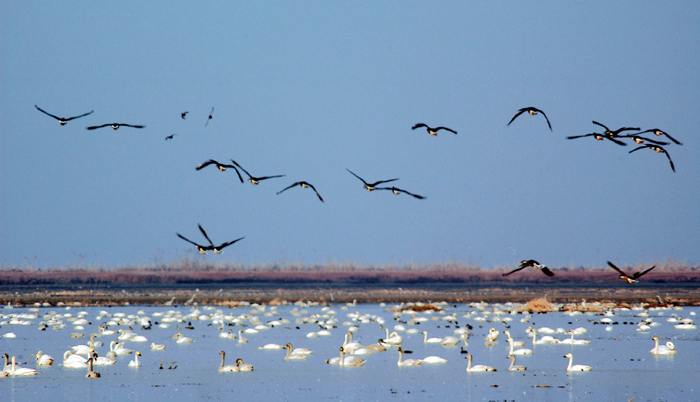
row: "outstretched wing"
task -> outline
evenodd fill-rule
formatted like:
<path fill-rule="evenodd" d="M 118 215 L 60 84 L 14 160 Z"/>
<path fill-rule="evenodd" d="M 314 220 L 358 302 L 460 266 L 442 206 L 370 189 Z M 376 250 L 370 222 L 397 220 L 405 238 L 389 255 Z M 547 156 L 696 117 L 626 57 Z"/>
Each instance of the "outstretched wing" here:
<path fill-rule="evenodd" d="M 533 108 L 533 110 L 534 110 L 542 114 L 545 118 L 549 128 L 550 128 L 550 131 L 553 131 L 552 128 L 551 124 L 548 118 L 545 113 L 541 110 Z"/>
<path fill-rule="evenodd" d="M 519 271 L 527 267 L 529 265 L 521 265 L 521 266 L 507 273 L 502 274 L 502 276 L 507 276 L 511 274 Z"/>
<path fill-rule="evenodd" d="M 627 276 L 627 274 L 617 267 L 612 263 L 609 261 L 608 260 L 608 265 L 619 273 L 624 276 Z"/>
<path fill-rule="evenodd" d="M 592 123 L 600 126 L 603 127 L 606 131 L 610 131 L 608 127 L 598 122 L 594 121 L 592 121 Z"/>
<path fill-rule="evenodd" d="M 575 139 L 584 137 L 593 136 L 597 134 L 595 133 L 589 133 L 589 134 L 573 136 L 568 136 L 567 139 Z"/>
<path fill-rule="evenodd" d="M 260 181 L 268 179 L 281 177 L 285 177 L 287 175 L 274 175 L 272 176 L 267 176 L 256 178 L 256 180 Z"/>
<path fill-rule="evenodd" d="M 125 124 L 121 123 L 118 125 L 129 127 L 136 128 L 140 129 L 146 127 L 143 125 L 137 125 Z"/>
<path fill-rule="evenodd" d="M 218 166 L 218 162 L 212 159 L 206 161 L 198 166 L 197 165 L 196 170 L 200 170 L 203 168 L 212 164 L 217 164 Z"/>
<path fill-rule="evenodd" d="M 347 168 L 345 169 L 349 172 L 354 176 L 360 180 L 366 185 L 368 185 L 368 183 L 363 179 L 348 169 Z"/>
<path fill-rule="evenodd" d="M 213 246 L 214 246 L 212 241 L 210 239 L 205 231 L 199 223 L 198 225 L 199 229 L 203 235 L 213 248 Z"/>
<path fill-rule="evenodd" d="M 51 117 L 52 117 L 57 120 L 62 120 L 62 119 L 45 111 L 38 107 L 38 105 L 35 105 L 35 108 L 39 110 L 41 112 Z"/>
<path fill-rule="evenodd" d="M 252 178 L 252 177 L 245 169 L 232 159 L 231 158 L 231 162 L 239 168 L 250 178 Z"/>
<path fill-rule="evenodd" d="M 451 132 L 455 134 L 457 134 L 457 132 L 456 131 L 446 127 L 440 126 L 435 129 L 435 131 L 442 130 L 440 129 L 445 130 Z"/>
<path fill-rule="evenodd" d="M 524 109 L 520 109 L 512 118 L 507 125 L 508 126 L 519 116 L 523 113 L 527 111 L 527 108 L 522 108 Z"/>
<path fill-rule="evenodd" d="M 651 267 L 646 269 L 642 271 L 638 272 L 633 275 L 633 279 L 637 279 L 639 278 L 650 271 L 656 267 L 654 266 Z"/>
<path fill-rule="evenodd" d="M 380 184 L 385 183 L 392 182 L 398 180 L 398 178 L 394 178 L 396 179 L 382 180 L 378 181 L 368 185 L 370 187 L 374 187 Z"/>
<path fill-rule="evenodd" d="M 295 182 L 282 190 L 276 193 L 277 194 L 279 194 L 295 186 L 300 185 L 301 185 L 301 182 Z"/>
<path fill-rule="evenodd" d="M 628 152 L 631 153 L 632 153 L 640 149 L 644 148 L 648 148 L 651 146 L 649 145 L 642 145 Z"/>
<path fill-rule="evenodd" d="M 428 128 L 428 126 L 426 124 L 422 123 L 419 123 L 415 124 L 412 128 L 412 130 L 414 130 L 418 128 L 423 127 Z"/>
<path fill-rule="evenodd" d="M 235 243 L 245 238 L 245 236 L 235 240 L 221 244 L 220 246 L 216 247 L 217 250 L 221 250 L 226 247 Z"/>
<path fill-rule="evenodd" d="M 110 126 L 113 124 L 109 123 L 107 124 L 105 124 L 97 126 L 90 126 L 85 129 L 89 130 L 92 130 L 101 128 Z"/>
<path fill-rule="evenodd" d="M 550 269 L 545 266 L 541 266 L 540 269 L 546 276 L 551 277 L 555 275 Z"/>
<path fill-rule="evenodd" d="M 178 233 L 176 233 L 177 236 L 182 239 L 198 247 L 202 247 L 202 246 L 190 240 Z"/>
<path fill-rule="evenodd" d="M 68 121 L 79 118 L 92 114 L 95 111 L 93 110 L 89 112 L 81 115 L 72 117 L 65 119 L 65 121 Z"/>
<path fill-rule="evenodd" d="M 321 196 L 315 188 L 314 186 L 308 183 L 305 184 L 312 189 L 314 191 L 321 202 L 324 202 L 323 198 Z"/>
<path fill-rule="evenodd" d="M 623 146 L 627 146 L 627 144 L 612 137 L 613 136 L 607 136 L 606 134 L 605 138 L 619 145 Z"/>

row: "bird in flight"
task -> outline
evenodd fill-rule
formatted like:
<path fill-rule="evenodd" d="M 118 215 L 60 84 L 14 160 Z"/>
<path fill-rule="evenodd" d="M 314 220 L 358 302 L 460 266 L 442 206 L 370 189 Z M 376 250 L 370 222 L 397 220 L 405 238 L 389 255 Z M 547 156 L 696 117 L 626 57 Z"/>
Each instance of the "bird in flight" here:
<path fill-rule="evenodd" d="M 607 139 L 617 144 L 622 146 L 626 146 L 627 144 L 614 138 L 610 135 L 597 133 L 591 133 L 583 135 L 571 136 L 567 137 L 567 139 L 575 139 L 579 138 L 592 136 L 593 137 L 597 140 L 602 141 L 605 139 Z"/>
<path fill-rule="evenodd" d="M 449 128 L 441 126 L 439 127 L 433 128 L 423 123 L 417 123 L 412 127 L 412 131 L 418 128 L 425 127 L 428 133 L 429 134 L 433 136 L 437 136 L 437 131 L 442 130 L 444 130 L 457 134 L 457 132 Z"/>
<path fill-rule="evenodd" d="M 617 137 L 621 132 L 626 131 L 637 131 L 641 129 L 637 127 L 623 127 L 618 129 L 614 131 L 611 130 L 606 126 L 598 122 L 594 121 L 592 121 L 592 123 L 604 128 L 605 130 L 605 134 L 608 136 L 613 137 Z"/>
<path fill-rule="evenodd" d="M 655 129 L 646 130 L 639 133 L 637 134 L 651 133 L 656 134 L 654 135 L 659 136 L 663 135 L 665 136 L 676 144 L 681 145 L 683 144 L 681 143 L 672 137 L 667 133 L 657 128 L 653 128 Z"/>
<path fill-rule="evenodd" d="M 209 160 L 204 162 L 198 166 L 197 165 L 196 170 L 200 170 L 207 166 L 214 164 L 221 172 L 226 171 L 227 168 L 231 168 L 235 170 L 242 184 L 243 180 L 241 175 L 236 166 L 232 165 L 228 165 L 220 163 L 212 159 Z"/>
<path fill-rule="evenodd" d="M 119 129 L 121 127 L 129 127 L 136 128 L 140 129 L 146 127 L 142 125 L 133 125 L 121 123 L 107 123 L 109 124 L 105 124 L 97 126 L 93 126 L 87 127 L 87 130 L 92 130 L 110 126 L 112 128 L 115 130 Z"/>
<path fill-rule="evenodd" d="M 165 137 L 166 142 L 167 140 L 171 140 L 175 138 L 173 137 L 179 134 L 172 134 L 170 135 Z"/>
<path fill-rule="evenodd" d="M 514 270 L 507 273 L 502 274 L 502 276 L 507 276 L 511 274 L 521 270 L 528 267 L 533 267 L 538 269 L 546 275 L 550 277 L 554 276 L 554 273 L 550 270 L 543 264 L 541 264 L 534 260 L 522 260 L 520 266 Z"/>
<path fill-rule="evenodd" d="M 214 107 L 212 107 L 211 111 L 205 124 L 205 128 L 207 126 L 209 122 L 213 117 L 213 115 Z"/>
<path fill-rule="evenodd" d="M 629 153 L 631 153 L 643 148 L 648 148 L 659 153 L 664 153 L 667 157 L 671 166 L 672 169 L 675 173 L 675 168 L 670 156 L 666 150 L 660 146 L 656 145 L 647 144 L 636 148 L 630 151 Z"/>
<path fill-rule="evenodd" d="M 426 197 L 411 193 L 405 190 L 400 189 L 395 187 L 376 187 L 375 190 L 391 190 L 395 195 L 399 195 L 400 193 L 404 193 L 418 199 L 425 199 Z"/>
<path fill-rule="evenodd" d="M 294 183 L 289 186 L 278 192 L 277 193 L 278 195 L 283 192 L 293 187 L 298 186 L 302 187 L 303 188 L 312 188 L 312 189 L 316 194 L 320 201 L 324 202 L 323 198 L 321 196 L 315 188 L 315 187 L 307 182 L 303 181 L 299 181 Z"/>
<path fill-rule="evenodd" d="M 283 177 L 287 175 L 278 175 L 259 177 L 255 177 L 251 175 L 235 161 L 231 159 L 231 162 L 236 166 L 242 170 L 249 177 L 248 181 L 255 185 L 258 185 L 260 181 L 272 178 L 274 178 Z"/>
<path fill-rule="evenodd" d="M 643 144 L 647 142 L 659 145 L 667 145 L 670 143 L 660 141 L 652 140 L 645 137 L 642 137 L 637 134 L 631 134 L 627 135 L 619 135 L 614 137 L 617 138 L 628 138 L 632 139 L 635 143 L 639 144 Z"/>
<path fill-rule="evenodd" d="M 237 242 L 238 241 L 244 239 L 244 237 L 242 237 L 232 241 L 223 243 L 219 246 L 215 246 L 207 234 L 201 226 L 199 223 L 198 226 L 201 232 L 210 244 L 211 245 L 206 248 L 213 251 L 217 254 L 221 254 L 222 252 L 221 250 L 226 247 Z"/>
<path fill-rule="evenodd" d="M 645 269 L 641 271 L 637 272 L 630 276 L 625 273 L 608 260 L 608 265 L 619 273 L 619 277 L 628 283 L 636 283 L 640 277 L 652 270 L 655 266 Z"/>
<path fill-rule="evenodd" d="M 207 250 L 211 250 L 210 246 L 203 246 L 197 243 L 190 240 L 178 233 L 176 233 L 177 236 L 186 241 L 194 245 L 198 251 L 200 253 L 204 255 L 205 255 Z"/>
<path fill-rule="evenodd" d="M 346 168 L 347 171 L 357 178 L 363 182 L 365 188 L 369 191 L 373 191 L 377 185 L 384 183 L 386 183 L 398 180 L 398 178 L 387 180 L 383 180 L 372 183 L 368 183 L 363 179 L 348 169 Z"/>
<path fill-rule="evenodd" d="M 526 107 L 524 108 L 518 110 L 518 111 L 512 118 L 507 125 L 509 126 L 517 117 L 526 112 L 533 116 L 538 114 L 538 113 L 542 114 L 545 118 L 549 128 L 552 132 L 552 128 L 550 122 L 547 117 L 545 113 L 541 110 L 533 107 Z"/>
<path fill-rule="evenodd" d="M 186 115 L 190 112 L 186 111 L 181 113 L 181 117 L 182 119 L 186 119 Z"/>
<path fill-rule="evenodd" d="M 58 117 L 47 112 L 43 110 L 36 105 L 35 104 L 35 108 L 39 110 L 41 112 L 59 121 L 59 124 L 62 126 L 66 125 L 68 121 L 86 116 L 91 114 L 95 111 L 94 110 L 84 114 L 77 116 L 66 118 Z"/>

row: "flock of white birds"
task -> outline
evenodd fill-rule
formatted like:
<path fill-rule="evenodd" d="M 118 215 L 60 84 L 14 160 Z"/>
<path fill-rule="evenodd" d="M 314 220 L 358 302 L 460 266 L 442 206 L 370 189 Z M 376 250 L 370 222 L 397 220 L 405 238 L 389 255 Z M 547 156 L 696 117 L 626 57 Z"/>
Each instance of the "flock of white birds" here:
<path fill-rule="evenodd" d="M 383 315 L 362 313 L 363 305 L 354 303 L 332 305 L 298 302 L 282 311 L 275 305 L 263 305 L 241 302 L 237 307 L 183 306 L 149 307 L 150 316 L 143 310 L 130 314 L 97 308 L 89 309 L 97 314 L 91 317 L 88 311 L 75 312 L 71 307 L 37 305 L 24 307 L 7 306 L 0 311 L 1 346 L 9 352 L 4 354 L 4 365 L 0 377 L 38 375 L 38 369 L 24 366 L 56 366 L 60 369 L 83 369 L 89 379 L 102 377 L 94 368 L 100 365 L 107 375 L 110 366 L 125 364 L 132 368 L 143 369 L 143 359 L 149 359 L 148 369 L 177 369 L 178 363 L 167 358 L 169 348 L 198 341 L 184 334 L 195 328 L 208 332 L 207 340 L 215 349 L 218 344 L 211 341 L 214 337 L 236 341 L 249 351 L 286 351 L 278 356 L 281 363 L 314 359 L 320 364 L 357 367 L 372 363 L 373 354 L 395 353 L 398 367 L 444 364 L 450 359 L 466 359 L 466 372 L 494 372 L 497 368 L 483 364 L 472 364 L 472 350 L 477 357 L 484 348 L 495 350 L 504 346 L 503 357 L 510 359 L 510 365 L 502 368 L 509 371 L 525 371 L 526 367 L 515 363 L 516 356 L 526 357 L 535 353 L 552 353 L 560 356 L 565 352 L 557 345 L 570 345 L 563 357 L 568 359 L 568 366 L 561 364 L 566 373 L 591 371 L 591 365 L 573 364 L 573 346 L 590 344 L 594 340 L 585 339 L 588 329 L 580 326 L 573 328 L 552 328 L 530 325 L 533 315 L 522 311 L 523 305 L 510 303 L 500 304 L 476 303 L 453 305 L 444 302 L 430 304 L 412 303 L 390 306 L 381 303 Z M 625 308 L 585 302 L 581 304 L 555 305 L 555 309 L 570 317 L 583 316 L 578 322 L 604 326 L 606 331 L 612 331 L 622 310 L 636 318 L 637 331 L 653 334 L 656 328 L 663 325 L 672 325 L 679 331 L 698 329 L 690 317 L 681 317 L 682 307 L 653 307 L 641 306 Z M 85 339 L 84 343 L 74 345 L 66 344 L 64 349 L 50 352 L 61 357 L 57 362 L 40 343 L 25 362 L 19 362 L 12 351 L 15 333 L 6 329 L 18 326 L 36 326 L 38 330 L 53 333 L 70 334 L 70 340 Z M 313 338 L 343 337 L 343 344 L 337 344 L 338 355 L 319 359 L 313 351 Z M 254 371 L 254 365 L 237 358 L 236 364 L 225 364 L 226 353 L 222 349 L 220 367 L 212 365 L 211 370 L 226 373 Z M 649 352 L 654 355 L 672 355 L 678 352 L 672 342 L 660 342 L 659 336 L 653 336 L 654 346 Z M 404 354 L 412 354 L 407 348 L 422 345 L 435 344 L 437 354 L 419 358 L 406 358 Z M 305 331 L 309 348 L 294 347 L 289 341 L 289 332 L 282 329 Z M 161 344 L 149 341 L 149 333 L 165 330 L 172 341 Z M 276 331 L 277 343 L 255 342 L 260 331 Z M 515 326 L 514 320 L 519 321 L 518 327 L 528 327 L 521 333 L 510 333 Z M 358 333 L 374 342 L 364 344 L 355 339 Z M 441 334 L 432 337 L 425 328 Z M 343 310 L 340 315 L 333 308 Z"/>

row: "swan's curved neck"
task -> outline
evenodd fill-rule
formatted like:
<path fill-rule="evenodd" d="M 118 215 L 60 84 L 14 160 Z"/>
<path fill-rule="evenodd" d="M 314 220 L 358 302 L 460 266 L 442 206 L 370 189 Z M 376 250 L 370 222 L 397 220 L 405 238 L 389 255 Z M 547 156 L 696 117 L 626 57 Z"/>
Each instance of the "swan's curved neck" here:
<path fill-rule="evenodd" d="M 222 358 L 220 368 L 223 368 L 224 366 L 225 357 L 225 353 L 222 352 L 221 354 Z"/>
<path fill-rule="evenodd" d="M 467 367 L 467 371 L 470 371 L 472 367 L 472 357 L 469 353 L 467 356 L 468 363 Z"/>
<path fill-rule="evenodd" d="M 342 367 L 344 366 L 344 352 L 345 351 L 341 350 L 338 352 L 340 353 L 339 358 L 339 366 Z"/>
<path fill-rule="evenodd" d="M 573 357 L 574 356 L 569 356 L 569 361 L 567 369 L 567 371 L 570 371 L 572 367 Z"/>
<path fill-rule="evenodd" d="M 424 343 L 427 343 L 428 335 L 427 331 L 422 332 L 424 333 Z"/>

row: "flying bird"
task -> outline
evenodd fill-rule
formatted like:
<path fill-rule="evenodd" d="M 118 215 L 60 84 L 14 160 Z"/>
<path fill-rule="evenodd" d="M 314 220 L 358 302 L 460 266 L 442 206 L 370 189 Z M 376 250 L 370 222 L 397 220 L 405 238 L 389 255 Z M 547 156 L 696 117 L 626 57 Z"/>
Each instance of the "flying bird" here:
<path fill-rule="evenodd" d="M 212 116 L 214 109 L 214 107 L 212 107 L 211 111 L 205 124 L 205 128 L 207 126 L 209 122 L 213 117 L 213 114 Z"/>
<path fill-rule="evenodd" d="M 172 134 L 170 135 L 165 137 L 166 142 L 167 140 L 171 140 L 175 138 L 173 137 L 179 134 Z"/>
<path fill-rule="evenodd" d="M 619 135 L 614 138 L 628 138 L 632 139 L 635 143 L 639 144 L 643 144 L 647 142 L 659 145 L 667 145 L 670 143 L 659 141 L 658 141 L 639 136 L 638 134 L 631 134 L 627 135 Z"/>
<path fill-rule="evenodd" d="M 198 251 L 200 253 L 204 255 L 205 255 L 207 250 L 211 250 L 214 248 L 211 246 L 203 246 L 197 243 L 190 240 L 178 233 L 176 233 L 177 236 L 186 241 L 194 245 Z"/>
<path fill-rule="evenodd" d="M 223 243 L 219 246 L 215 246 L 205 231 L 201 226 L 199 223 L 198 226 L 201 232 L 210 244 L 210 246 L 206 247 L 206 249 L 214 251 L 214 253 L 218 254 L 222 254 L 222 249 L 243 239 L 245 238 L 243 237 L 242 237 L 232 241 Z"/>
<path fill-rule="evenodd" d="M 608 265 L 619 273 L 620 273 L 619 277 L 628 283 L 632 284 L 637 282 L 639 278 L 650 271 L 656 267 L 654 266 L 635 273 L 631 276 L 628 275 L 621 270 L 608 260 Z"/>
<path fill-rule="evenodd" d="M 232 165 L 228 165 L 220 163 L 212 159 L 209 160 L 204 162 L 198 166 L 197 165 L 196 170 L 200 170 L 207 166 L 214 164 L 221 172 L 226 171 L 227 168 L 231 168 L 235 170 L 242 184 L 243 180 L 241 175 L 236 166 Z"/>
<path fill-rule="evenodd" d="M 121 127 L 129 127 L 136 128 L 140 129 L 146 127 L 142 125 L 133 125 L 121 123 L 107 123 L 109 124 L 105 124 L 97 126 L 93 126 L 87 127 L 87 130 L 92 130 L 110 126 L 112 128 L 115 130 L 119 129 Z"/>
<path fill-rule="evenodd" d="M 637 131 L 641 129 L 637 127 L 623 127 L 618 129 L 614 131 L 611 130 L 606 126 L 598 122 L 594 121 L 592 121 L 592 123 L 604 128 L 605 130 L 605 134 L 609 136 L 614 137 L 618 136 L 621 132 L 626 131 Z"/>
<path fill-rule="evenodd" d="M 526 268 L 529 267 L 533 267 L 538 269 L 547 276 L 551 277 L 556 275 L 544 265 L 534 260 L 522 260 L 520 266 L 514 270 L 507 273 L 502 274 L 502 276 L 507 276 L 511 274 Z"/>
<path fill-rule="evenodd" d="M 671 167 L 674 172 L 675 172 L 675 168 L 670 156 L 666 150 L 660 146 L 656 145 L 647 144 L 636 148 L 630 151 L 629 153 L 631 153 L 643 148 L 648 148 L 659 153 L 664 153 L 667 157 L 669 161 Z"/>
<path fill-rule="evenodd" d="M 590 133 L 588 134 L 583 135 L 571 136 L 567 137 L 567 139 L 574 139 L 592 136 L 593 137 L 597 140 L 602 141 L 605 139 L 607 139 L 617 144 L 622 146 L 626 146 L 627 144 L 614 138 L 610 135 L 598 133 Z"/>
<path fill-rule="evenodd" d="M 231 159 L 231 162 L 236 166 L 242 170 L 249 177 L 248 181 L 255 185 L 258 185 L 260 181 L 272 178 L 274 178 L 283 177 L 287 175 L 278 175 L 259 177 L 255 177 L 251 175 L 235 161 Z"/>
<path fill-rule="evenodd" d="M 181 117 L 182 119 L 186 119 L 186 115 L 190 112 L 186 111 L 181 113 Z"/>
<path fill-rule="evenodd" d="M 653 128 L 655 129 L 651 129 L 643 131 L 637 134 L 651 133 L 656 134 L 654 135 L 659 136 L 663 135 L 665 136 L 676 144 L 680 145 L 684 145 L 672 137 L 667 133 L 657 128 Z"/>
<path fill-rule="evenodd" d="M 545 118 L 549 128 L 552 132 L 552 128 L 550 122 L 547 117 L 545 113 L 541 110 L 533 107 L 527 107 L 525 108 L 519 109 L 518 111 L 509 122 L 507 125 L 509 126 L 517 117 L 526 112 L 527 112 L 531 115 L 537 115 L 538 113 L 542 114 Z"/>
<path fill-rule="evenodd" d="M 68 121 L 86 116 L 91 114 L 95 111 L 94 110 L 84 114 L 77 116 L 66 118 L 58 117 L 43 110 L 36 105 L 35 106 L 36 110 L 37 109 L 41 112 L 59 121 L 59 124 L 62 126 L 66 125 Z"/>
<path fill-rule="evenodd" d="M 301 182 L 296 182 L 276 193 L 279 194 L 289 189 L 298 185 L 299 186 L 303 188 L 312 188 L 312 189 L 316 194 L 320 201 L 324 202 L 323 198 L 321 196 L 317 191 L 314 186 L 304 181 L 299 181 Z"/>
<path fill-rule="evenodd" d="M 372 183 L 368 183 L 363 179 L 348 169 L 346 167 L 346 170 L 352 174 L 354 176 L 363 182 L 364 186 L 368 191 L 372 191 L 375 190 L 375 186 L 380 185 L 378 184 L 386 183 L 398 180 L 398 178 L 387 180 L 382 180 Z"/>
<path fill-rule="evenodd" d="M 404 193 L 418 199 L 425 199 L 426 197 L 411 193 L 405 190 L 400 189 L 395 187 L 376 187 L 375 190 L 391 190 L 395 195 L 399 195 L 400 193 Z"/>
<path fill-rule="evenodd" d="M 428 133 L 429 134 L 433 136 L 437 136 L 437 131 L 442 130 L 444 130 L 457 134 L 457 132 L 449 128 L 441 126 L 439 127 L 434 128 L 430 127 L 423 123 L 418 123 L 418 124 L 413 125 L 412 130 L 414 130 L 421 127 L 425 127 Z"/>

